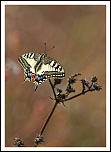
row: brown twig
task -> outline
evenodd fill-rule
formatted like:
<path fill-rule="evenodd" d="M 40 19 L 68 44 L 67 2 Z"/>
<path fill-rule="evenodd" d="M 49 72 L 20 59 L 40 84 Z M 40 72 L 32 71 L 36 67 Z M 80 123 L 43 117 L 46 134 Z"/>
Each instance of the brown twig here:
<path fill-rule="evenodd" d="M 42 135 L 52 116 L 58 104 L 59 103 L 61 102 L 64 106 L 64 102 L 68 101 L 85 94 L 86 93 L 94 91 L 100 91 L 102 88 L 102 86 L 98 85 L 97 80 L 98 78 L 96 76 L 92 76 L 91 78 L 91 82 L 90 84 L 86 78 L 84 78 L 80 80 L 82 84 L 82 92 L 79 93 L 71 97 L 68 97 L 70 93 L 75 93 L 75 89 L 71 86 L 75 83 L 76 83 L 77 79 L 76 77 L 81 74 L 75 74 L 77 75 L 72 75 L 68 80 L 68 84 L 66 88 L 65 93 L 63 93 L 62 89 L 58 88 L 57 87 L 55 92 L 55 86 L 61 83 L 61 80 L 59 79 L 55 80 L 53 85 L 51 81 L 49 78 L 49 82 L 51 86 L 54 96 L 55 97 L 50 99 L 55 100 L 55 103 L 52 109 L 43 126 L 40 132 L 40 134 L 37 134 L 34 140 L 34 147 L 37 147 L 40 143 L 44 142 L 44 138 L 43 135 Z M 25 146 L 23 140 L 19 138 L 15 138 L 14 141 L 14 147 L 23 147 Z"/>
<path fill-rule="evenodd" d="M 73 96 L 64 100 L 64 102 L 72 99 L 77 97 L 90 91 L 91 90 L 87 90 L 85 91 L 80 93 L 75 95 L 76 96 Z"/>
<path fill-rule="evenodd" d="M 50 119 L 54 112 L 56 108 L 58 103 L 56 98 L 56 94 L 52 83 L 50 79 L 49 80 L 50 84 L 53 91 L 54 96 L 56 101 L 52 109 L 52 110 L 49 115 L 44 125 L 43 124 L 43 128 L 41 130 L 40 135 L 42 135 Z"/>
<path fill-rule="evenodd" d="M 55 103 L 52 110 L 47 119 L 44 125 L 43 124 L 43 128 L 41 130 L 40 135 L 42 135 L 50 119 L 54 112 L 56 108 L 58 103 L 56 101 Z"/>
<path fill-rule="evenodd" d="M 53 91 L 54 96 L 56 101 L 53 107 L 51 112 L 48 117 L 44 125 L 43 124 L 43 128 L 41 130 L 40 135 L 42 135 L 49 121 L 55 110 L 57 106 L 58 102 L 54 88 L 54 87 L 50 79 L 49 80 L 50 84 Z M 64 102 L 72 99 L 77 97 L 90 91 L 91 90 L 87 90 L 85 91 L 80 93 L 76 95 L 71 97 L 64 100 Z"/>

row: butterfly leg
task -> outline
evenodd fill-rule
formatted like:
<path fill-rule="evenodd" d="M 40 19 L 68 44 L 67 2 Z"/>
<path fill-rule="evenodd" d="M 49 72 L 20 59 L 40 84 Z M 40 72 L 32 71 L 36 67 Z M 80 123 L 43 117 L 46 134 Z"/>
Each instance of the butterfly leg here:
<path fill-rule="evenodd" d="M 35 91 L 36 91 L 38 87 L 38 83 L 37 82 L 33 82 L 35 83 Z"/>

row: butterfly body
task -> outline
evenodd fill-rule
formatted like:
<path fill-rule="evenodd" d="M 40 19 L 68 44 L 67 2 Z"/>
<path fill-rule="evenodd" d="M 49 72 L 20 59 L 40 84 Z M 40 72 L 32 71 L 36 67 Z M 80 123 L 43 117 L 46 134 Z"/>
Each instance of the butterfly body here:
<path fill-rule="evenodd" d="M 18 58 L 19 63 L 20 63 L 24 70 L 25 78 L 24 82 L 25 81 L 27 80 L 30 81 L 34 81 L 35 85 L 35 91 L 37 88 L 37 86 L 45 81 L 49 78 L 53 78 L 62 79 L 65 75 L 64 69 L 62 67 L 57 61 L 50 57 L 48 57 L 46 53 L 42 53 L 42 54 L 30 52 L 30 53 L 23 54 L 23 55 Z"/>

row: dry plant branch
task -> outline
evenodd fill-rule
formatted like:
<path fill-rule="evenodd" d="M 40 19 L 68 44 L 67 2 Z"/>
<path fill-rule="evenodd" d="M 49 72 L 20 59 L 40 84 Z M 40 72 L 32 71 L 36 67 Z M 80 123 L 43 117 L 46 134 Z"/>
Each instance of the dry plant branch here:
<path fill-rule="evenodd" d="M 76 92 L 74 88 L 73 89 L 73 84 L 77 82 L 77 77 L 81 75 L 81 74 L 77 73 L 79 74 L 72 75 L 70 78 L 69 76 L 67 86 L 64 94 L 63 91 L 63 90 L 59 88 L 56 88 L 57 85 L 61 83 L 61 79 L 56 79 L 54 80 L 54 84 L 52 83 L 50 79 L 49 78 L 49 82 L 51 86 L 54 96 L 55 97 L 50 99 L 55 100 L 55 103 L 52 109 L 43 126 L 40 132 L 40 134 L 37 134 L 34 140 L 34 146 L 37 147 L 40 143 L 44 142 L 44 139 L 43 134 L 56 108 L 59 103 L 62 103 L 64 106 L 64 102 L 69 101 L 80 96 L 85 94 L 89 92 L 95 91 L 99 91 L 103 88 L 97 83 L 98 78 L 95 76 L 91 76 L 90 83 L 89 82 L 86 78 L 84 78 L 80 80 L 82 85 L 82 91 L 79 93 L 70 97 L 68 96 L 72 93 L 75 93 Z M 23 140 L 19 138 L 16 138 L 14 139 L 15 143 L 14 141 L 14 146 L 19 147 L 23 147 L 25 146 Z"/>

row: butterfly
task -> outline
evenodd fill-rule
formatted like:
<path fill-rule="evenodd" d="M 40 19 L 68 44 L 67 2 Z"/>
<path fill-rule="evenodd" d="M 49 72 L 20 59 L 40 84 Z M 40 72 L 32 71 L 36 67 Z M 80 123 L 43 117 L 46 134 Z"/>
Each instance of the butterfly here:
<path fill-rule="evenodd" d="M 39 84 L 41 84 L 48 79 L 52 78 L 59 79 L 63 79 L 61 78 L 65 77 L 65 72 L 62 66 L 54 59 L 48 56 L 46 52 L 41 54 L 37 53 L 29 52 L 30 53 L 26 53 L 22 55 L 18 58 L 18 62 L 20 63 L 24 70 L 24 76 L 25 74 L 24 79 L 25 77 L 24 81 L 33 81 L 35 84 L 35 92 Z"/>

